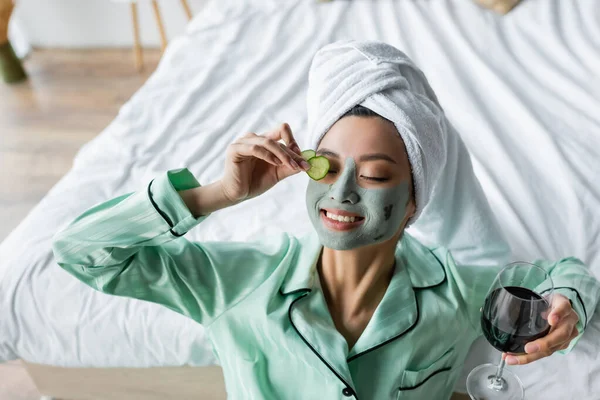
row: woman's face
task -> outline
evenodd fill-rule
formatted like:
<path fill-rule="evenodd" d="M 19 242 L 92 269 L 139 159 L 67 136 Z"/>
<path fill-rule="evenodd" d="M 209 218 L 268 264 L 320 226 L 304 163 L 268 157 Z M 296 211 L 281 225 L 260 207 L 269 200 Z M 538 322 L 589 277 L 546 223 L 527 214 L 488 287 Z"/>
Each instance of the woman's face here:
<path fill-rule="evenodd" d="M 410 198 L 411 178 L 410 166 L 403 142 L 393 124 L 379 117 L 366 117 L 348 116 L 336 122 L 323 138 L 316 153 L 325 156 L 330 160 L 330 169 L 328 175 L 320 181 L 310 181 L 307 189 L 306 200 L 309 215 L 323 245 L 336 250 L 347 250 L 387 241 L 399 234 L 415 210 L 414 203 Z"/>

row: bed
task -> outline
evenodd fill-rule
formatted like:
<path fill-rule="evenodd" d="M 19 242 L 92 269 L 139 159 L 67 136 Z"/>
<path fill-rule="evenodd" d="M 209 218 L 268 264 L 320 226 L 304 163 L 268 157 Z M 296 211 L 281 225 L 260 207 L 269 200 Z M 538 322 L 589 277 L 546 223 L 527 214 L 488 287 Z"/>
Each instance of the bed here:
<path fill-rule="evenodd" d="M 600 279 L 600 74 L 600 14 L 596 1 L 528 0 L 503 18 L 466 1 L 346 1 L 320 3 L 310 0 L 212 0 L 188 26 L 184 35 L 171 42 L 156 72 L 122 108 L 112 124 L 79 151 L 69 172 L 0 245 L 0 362 L 20 358 L 31 364 L 36 382 L 44 381 L 42 366 L 84 368 L 202 367 L 216 364 L 202 327 L 168 309 L 146 302 L 103 295 L 83 285 L 55 264 L 50 248 L 53 233 L 84 210 L 114 196 L 139 189 L 163 170 L 187 166 L 204 184 L 220 177 L 226 146 L 242 133 L 266 131 L 287 120 L 301 142 L 306 125 L 305 101 L 307 74 L 312 56 L 322 45 L 343 38 L 384 40 L 402 49 L 423 69 L 449 117 L 470 150 L 476 172 L 512 248 L 512 259 L 559 258 L 572 255 L 583 259 Z M 214 215 L 187 235 L 191 240 L 242 240 L 283 231 L 300 234 L 312 228 L 304 212 L 304 191 L 307 180 L 303 173 L 276 186 L 270 193 Z M 600 314 L 596 314 L 576 349 L 569 356 L 555 356 L 517 369 L 529 399 L 600 399 Z M 496 362 L 499 354 L 482 340 L 474 345 L 462 374 L 484 361 Z M 250 229 L 236 229 L 242 219 Z M 458 392 L 464 390 L 464 378 L 457 385 Z"/>

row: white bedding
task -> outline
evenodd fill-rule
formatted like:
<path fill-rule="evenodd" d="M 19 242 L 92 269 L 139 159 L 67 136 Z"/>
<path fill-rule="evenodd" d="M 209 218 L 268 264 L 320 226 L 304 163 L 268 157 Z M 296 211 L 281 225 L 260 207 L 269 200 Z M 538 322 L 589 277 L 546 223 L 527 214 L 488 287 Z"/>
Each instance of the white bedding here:
<path fill-rule="evenodd" d="M 100 294 L 78 282 L 54 264 L 50 248 L 52 233 L 90 206 L 123 193 L 139 189 L 165 169 L 188 166 L 204 184 L 219 177 L 227 144 L 248 131 L 263 132 L 286 120 L 301 140 L 306 124 L 305 100 L 308 70 L 313 53 L 324 44 L 343 38 L 384 40 L 404 50 L 424 70 L 449 117 L 472 153 L 475 169 L 513 249 L 513 259 L 557 258 L 573 255 L 583 259 L 600 279 L 600 13 L 597 0 L 528 0 L 503 19 L 466 1 L 339 1 L 319 5 L 311 0 L 215 0 L 192 22 L 184 36 L 172 42 L 156 72 L 122 109 L 113 123 L 80 151 L 71 170 L 0 246 L 0 361 L 19 357 L 31 362 L 65 366 L 126 366 L 203 365 L 215 362 L 201 326 L 158 305 Z M 186 237 L 195 240 L 243 240 L 284 230 L 299 234 L 311 228 L 304 210 L 304 190 L 307 178 L 302 174 L 282 183 L 262 197 L 214 214 Z M 576 350 L 567 356 L 555 356 L 517 370 L 527 387 L 527 399 L 600 399 L 600 315 L 596 315 Z M 485 360 L 496 360 L 498 353 L 481 341 L 465 365 L 465 371 Z M 251 229 L 236 230 L 242 220 Z"/>

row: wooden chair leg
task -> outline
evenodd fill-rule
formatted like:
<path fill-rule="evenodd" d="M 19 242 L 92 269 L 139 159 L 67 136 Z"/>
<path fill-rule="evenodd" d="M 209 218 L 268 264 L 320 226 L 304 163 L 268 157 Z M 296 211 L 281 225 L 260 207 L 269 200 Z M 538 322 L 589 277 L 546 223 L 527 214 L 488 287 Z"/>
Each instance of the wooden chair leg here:
<path fill-rule="evenodd" d="M 166 50 L 167 44 L 167 40 L 164 27 L 160 10 L 158 3 L 156 0 L 152 0 L 152 2 L 154 13 L 158 27 L 161 41 L 161 48 L 164 53 L 165 48 Z"/>
<path fill-rule="evenodd" d="M 134 64 L 137 71 L 141 71 L 143 68 L 143 56 L 140 38 L 139 25 L 137 4 L 135 1 L 131 3 L 131 12 L 133 29 L 134 37 L 134 44 L 133 48 L 134 56 Z"/>
<path fill-rule="evenodd" d="M 181 3 L 183 7 L 188 18 L 188 20 L 192 20 L 193 16 L 193 14 L 187 0 L 181 0 Z"/>
<path fill-rule="evenodd" d="M 8 42 L 8 31 L 9 23 L 12 13 L 14 9 L 14 3 L 9 0 L 0 0 L 0 45 L 4 44 Z"/>

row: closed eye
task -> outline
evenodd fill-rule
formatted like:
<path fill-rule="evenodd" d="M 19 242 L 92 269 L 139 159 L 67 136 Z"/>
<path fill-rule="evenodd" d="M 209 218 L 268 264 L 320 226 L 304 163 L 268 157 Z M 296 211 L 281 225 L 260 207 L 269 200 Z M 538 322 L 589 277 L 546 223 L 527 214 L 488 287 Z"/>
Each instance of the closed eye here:
<path fill-rule="evenodd" d="M 364 179 L 371 181 L 380 182 L 384 182 L 389 181 L 390 178 L 384 177 L 378 177 L 360 176 Z"/>

